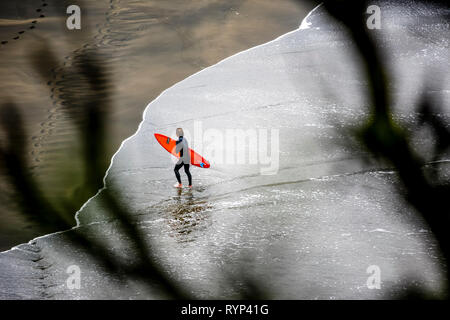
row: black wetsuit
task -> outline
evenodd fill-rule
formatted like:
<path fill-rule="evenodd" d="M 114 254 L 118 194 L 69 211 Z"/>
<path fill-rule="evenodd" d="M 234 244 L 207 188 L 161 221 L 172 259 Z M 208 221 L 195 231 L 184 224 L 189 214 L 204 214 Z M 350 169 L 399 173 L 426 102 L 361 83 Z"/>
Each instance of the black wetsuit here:
<path fill-rule="evenodd" d="M 177 151 L 179 147 L 180 157 L 180 159 L 175 166 L 174 170 L 176 178 L 179 184 L 181 184 L 181 178 L 179 172 L 180 168 L 184 166 L 184 170 L 188 178 L 189 184 L 190 187 L 192 184 L 192 178 L 191 174 L 189 170 L 190 166 L 190 160 L 188 163 L 184 163 L 183 159 L 186 159 L 190 157 L 188 155 L 184 155 L 184 149 L 188 149 L 187 146 L 187 141 L 183 141 L 183 136 L 180 136 L 178 140 L 177 142 L 176 140 L 177 149 Z M 179 146 L 182 142 L 184 145 L 183 147 Z"/>

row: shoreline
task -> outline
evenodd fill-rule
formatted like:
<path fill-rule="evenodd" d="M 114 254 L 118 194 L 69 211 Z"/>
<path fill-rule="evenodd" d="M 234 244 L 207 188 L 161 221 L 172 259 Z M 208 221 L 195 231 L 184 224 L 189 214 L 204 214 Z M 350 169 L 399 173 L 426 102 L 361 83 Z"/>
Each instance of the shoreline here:
<path fill-rule="evenodd" d="M 321 11 L 307 20 L 314 24 L 308 32 L 298 28 L 269 42 L 238 53 L 185 78 L 165 90 L 147 104 L 136 132 L 122 141 L 102 175 L 103 183 L 76 211 L 77 227 L 68 229 L 106 243 L 112 256 L 132 262 L 134 254 L 120 228 L 120 220 L 112 219 L 106 203 L 105 187 L 117 190 L 113 195 L 124 199 L 143 236 L 155 249 L 155 257 L 172 277 L 204 298 L 217 297 L 227 298 L 237 294 L 232 283 L 222 281 L 222 275 L 244 269 L 263 279 L 271 274 L 266 284 L 275 297 L 331 299 L 366 298 L 380 299 L 402 295 L 410 284 L 440 294 L 443 270 L 433 234 L 423 220 L 397 192 L 401 182 L 397 174 L 379 162 L 363 161 L 374 158 L 357 147 L 353 148 L 344 142 L 348 137 L 343 130 L 368 118 L 369 110 L 364 108 L 366 97 L 360 87 L 364 85 L 352 54 L 353 41 L 342 37 L 342 29 L 335 27 Z M 151 285 L 148 293 L 133 285 L 124 287 L 116 282 L 116 274 L 107 272 L 86 247 L 73 246 L 66 240 L 71 233 L 46 234 L 1 258 L 3 296 L 44 299 L 155 298 Z M 173 178 L 168 155 L 159 153 L 160 147 L 152 137 L 155 132 L 170 134 L 177 125 L 191 133 L 197 120 L 202 122 L 202 132 L 232 128 L 246 129 L 250 127 L 275 129 L 281 136 L 280 155 L 276 175 L 265 177 L 259 174 L 258 166 L 216 162 L 210 150 L 207 154 L 214 169 L 195 171 L 195 191 L 178 194 L 170 185 Z M 429 60 L 429 55 L 408 54 L 421 39 L 396 32 L 398 16 L 394 7 L 386 16 L 386 33 L 393 36 L 393 57 L 400 57 L 392 82 L 413 92 L 418 85 L 411 77 L 423 68 L 408 68 L 411 64 L 418 66 Z M 409 96 L 401 95 L 392 109 L 407 128 L 414 128 L 416 118 L 410 117 Z M 85 280 L 82 290 L 74 292 L 65 286 L 67 264 L 82 268 Z M 373 265 L 383 270 L 383 289 L 375 292 L 366 289 L 366 267 Z M 321 79 L 328 79 L 339 96 L 325 97 Z M 438 47 L 430 45 L 430 51 L 440 58 L 448 55 Z M 430 30 L 442 22 L 442 11 L 437 11 Z M 407 16 L 415 11 L 411 4 L 401 11 Z M 420 138 L 420 144 L 430 144 L 432 135 Z M 436 166 L 446 171 L 449 160 Z M 24 281 L 31 272 L 33 281 Z M 416 19 L 426 19 L 421 11 Z"/>
<path fill-rule="evenodd" d="M 87 200 L 74 215 L 76 225 L 67 230 L 57 231 L 56 232 L 39 236 L 32 239 L 27 242 L 16 245 L 4 251 L 0 251 L 1 254 L 7 253 L 16 249 L 20 250 L 19 246 L 26 244 L 30 244 L 36 240 L 46 238 L 55 235 L 57 235 L 69 232 L 80 227 L 80 223 L 78 217 L 82 210 L 106 188 L 106 179 L 111 168 L 114 162 L 114 158 L 120 151 L 125 143 L 136 135 L 139 131 L 142 125 L 145 120 L 147 111 L 151 105 L 159 99 L 167 91 L 196 75 L 204 71 L 221 64 L 227 60 L 251 50 L 267 45 L 297 31 L 309 28 L 311 24 L 307 24 L 307 20 L 313 12 L 321 6 L 321 3 L 315 7 L 302 19 L 298 28 L 288 32 L 270 41 L 236 53 L 231 56 L 227 57 L 222 60 L 195 73 L 169 87 L 163 91 L 153 100 L 148 103 L 143 112 L 141 121 L 135 133 L 122 141 L 118 150 L 113 155 L 103 179 L 103 187 L 97 191 L 98 192 Z M 93 222 L 86 225 L 97 224 L 102 222 Z M 308 26 L 303 28 L 302 26 Z"/>
<path fill-rule="evenodd" d="M 51 201 L 70 196 L 80 182 L 81 164 L 76 150 L 75 129 L 63 112 L 57 110 L 62 100 L 60 89 L 61 76 L 72 73 L 71 59 L 81 53 L 87 44 L 98 49 L 99 54 L 105 55 L 105 66 L 111 73 L 110 79 L 114 89 L 108 114 L 109 136 L 103 161 L 108 163 L 123 141 L 135 133 L 147 105 L 165 90 L 205 67 L 210 66 L 232 55 L 269 41 L 298 27 L 300 21 L 311 9 L 312 5 L 298 5 L 294 0 L 285 0 L 276 5 L 267 0 L 259 2 L 243 1 L 238 6 L 214 0 L 208 5 L 201 3 L 181 3 L 176 9 L 167 4 L 153 1 L 139 2 L 114 1 L 113 7 L 105 0 L 87 5 L 82 32 L 68 32 L 64 30 L 65 9 L 63 5 L 49 0 L 45 20 L 39 21 L 35 29 L 27 33 L 18 41 L 1 48 L 0 52 L 3 62 L 0 67 L 5 72 L 4 85 L 0 95 L 5 100 L 14 100 L 24 117 L 24 126 L 28 134 L 26 155 L 43 191 Z M 3 225 L 0 229 L 0 250 L 6 250 L 41 235 L 37 224 L 21 215 L 11 200 L 5 198 L 0 213 L 3 217 Z M 51 84 L 45 84 L 29 64 L 29 54 L 39 48 L 41 42 L 47 42 L 60 59 L 49 77 Z M 34 12 L 30 3 L 26 5 L 31 10 L 17 14 L 14 3 L 8 12 L 8 0 L 0 8 L 6 8 L 3 13 L 17 19 L 28 19 Z M 65 163 L 71 165 L 75 169 L 69 176 L 62 176 L 60 168 Z M 76 208 L 81 207 L 88 198 L 76 203 Z M 9 184 L 1 183 L 4 190 L 9 190 Z"/>

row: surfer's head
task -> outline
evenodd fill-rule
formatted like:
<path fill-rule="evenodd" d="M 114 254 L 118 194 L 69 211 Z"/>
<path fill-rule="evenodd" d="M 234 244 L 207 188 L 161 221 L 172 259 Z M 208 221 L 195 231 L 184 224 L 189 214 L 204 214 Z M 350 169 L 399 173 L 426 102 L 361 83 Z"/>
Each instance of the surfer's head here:
<path fill-rule="evenodd" d="M 182 128 L 178 128 L 177 127 L 176 132 L 177 137 L 184 136 L 184 133 Z"/>

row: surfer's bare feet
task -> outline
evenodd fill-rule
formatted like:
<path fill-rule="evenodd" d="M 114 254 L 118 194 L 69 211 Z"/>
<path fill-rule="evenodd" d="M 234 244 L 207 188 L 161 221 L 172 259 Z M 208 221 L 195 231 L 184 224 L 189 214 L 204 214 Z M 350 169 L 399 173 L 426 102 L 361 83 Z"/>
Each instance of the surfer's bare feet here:
<path fill-rule="evenodd" d="M 191 189 L 192 189 L 192 185 L 187 186 Z"/>
<path fill-rule="evenodd" d="M 178 183 L 173 186 L 176 188 L 182 188 L 182 184 L 178 184 Z"/>

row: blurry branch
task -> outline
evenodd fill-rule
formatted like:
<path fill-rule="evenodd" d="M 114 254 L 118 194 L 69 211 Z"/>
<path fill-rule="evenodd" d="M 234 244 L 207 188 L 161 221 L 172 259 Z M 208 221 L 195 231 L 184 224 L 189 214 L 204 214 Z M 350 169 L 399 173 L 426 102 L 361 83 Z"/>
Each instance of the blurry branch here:
<path fill-rule="evenodd" d="M 104 150 L 106 113 L 109 105 L 108 81 L 101 64 L 94 53 L 84 53 L 77 58 L 76 65 L 78 69 L 77 74 L 64 85 L 68 87 L 76 84 L 71 82 L 87 81 L 89 89 L 76 105 L 73 100 L 67 99 L 64 109 L 76 125 L 81 136 L 85 168 L 82 198 L 68 198 L 63 200 L 63 209 L 57 209 L 47 200 L 39 186 L 29 171 L 26 159 L 26 136 L 20 115 L 16 107 L 11 102 L 0 107 L 1 117 L 0 124 L 5 134 L 5 138 L 0 145 L 0 161 L 19 199 L 23 214 L 37 222 L 43 231 L 72 229 L 74 221 L 73 217 L 81 200 L 85 201 L 103 187 L 103 178 L 108 164 L 103 159 Z M 138 255 L 138 259 L 131 265 L 118 261 L 120 260 L 107 252 L 110 246 L 85 234 L 77 227 L 64 234 L 71 244 L 89 253 L 93 260 L 98 262 L 122 281 L 133 278 L 139 279 L 150 288 L 157 288 L 171 298 L 184 299 L 192 296 L 174 282 L 156 261 L 153 252 L 141 231 L 133 221 L 131 212 L 124 204 L 120 203 L 116 195 L 112 195 L 108 188 L 102 191 L 102 199 L 109 210 L 110 216 L 118 221 L 126 236 L 131 242 Z M 45 79 L 48 75 L 48 71 L 59 62 L 47 47 L 33 55 L 32 59 L 35 67 Z"/>
<path fill-rule="evenodd" d="M 120 199 L 120 190 L 114 190 L 114 185 L 104 186 L 104 175 L 110 162 L 105 161 L 106 122 L 110 106 L 110 85 L 104 69 L 104 61 L 100 61 L 94 50 L 90 49 L 74 57 L 73 69 L 61 71 L 64 81 L 60 82 L 62 97 L 61 107 L 76 127 L 82 147 L 83 173 L 82 184 L 76 195 L 60 199 L 59 210 L 46 198 L 39 185 L 28 169 L 26 158 L 26 136 L 20 115 L 16 107 L 11 103 L 1 106 L 1 121 L 0 126 L 5 132 L 5 141 L 0 141 L 0 161 L 18 197 L 18 202 L 21 206 L 21 212 L 28 218 L 36 221 L 42 231 L 48 233 L 54 230 L 71 230 L 64 234 L 70 244 L 86 252 L 109 272 L 123 282 L 129 279 L 138 279 L 150 289 L 157 289 L 168 297 L 178 299 L 196 298 L 192 294 L 171 278 L 162 265 L 157 262 L 155 251 L 148 239 L 134 220 L 132 212 Z M 75 212 L 79 209 L 80 205 L 96 194 L 101 189 L 101 197 L 97 197 L 104 205 L 108 216 L 119 223 L 119 229 L 129 242 L 133 253 L 126 263 L 109 253 L 111 245 L 99 236 L 90 236 L 88 231 L 83 231 L 84 228 L 73 228 Z M 34 67 L 46 82 L 51 76 L 51 70 L 60 63 L 51 51 L 45 44 L 42 49 L 33 53 L 31 59 Z M 264 295 L 248 277 L 237 279 L 236 286 L 240 289 L 241 297 L 255 297 Z M 70 172 L 71 168 L 63 166 L 64 172 Z"/>
<path fill-rule="evenodd" d="M 366 147 L 376 156 L 391 162 L 396 169 L 406 191 L 405 197 L 425 219 L 438 242 L 444 258 L 448 262 L 450 258 L 450 248 L 447 230 L 449 225 L 448 198 L 450 186 L 443 178 L 430 181 L 423 172 L 424 160 L 410 147 L 410 139 L 404 130 L 394 121 L 390 107 L 391 103 L 387 87 L 387 78 L 378 47 L 366 29 L 364 12 L 368 4 L 363 1 L 324 1 L 323 6 L 335 19 L 345 25 L 363 60 L 366 75 L 369 82 L 371 105 L 371 114 L 366 124 L 357 134 Z M 85 166 L 82 200 L 86 200 L 103 187 L 103 176 L 108 165 L 103 161 L 105 134 L 105 120 L 109 105 L 109 97 L 107 76 L 94 53 L 86 53 L 78 57 L 75 64 L 78 68 L 77 75 L 70 78 L 74 81 L 87 81 L 89 89 L 76 105 L 72 99 L 67 99 L 65 110 L 77 126 L 83 146 L 83 155 Z M 73 216 L 79 202 L 69 198 L 64 200 L 64 210 L 56 209 L 45 197 L 38 184 L 29 172 L 26 160 L 26 137 L 21 117 L 13 103 L 6 103 L 0 109 L 0 126 L 4 130 L 6 139 L 0 143 L 0 161 L 19 197 L 23 213 L 28 217 L 38 222 L 43 229 L 70 229 L 73 225 Z M 69 241 L 75 246 L 87 251 L 92 257 L 120 279 L 136 277 L 152 288 L 155 284 L 171 298 L 187 298 L 192 296 L 169 276 L 156 261 L 154 252 L 140 228 L 133 221 L 131 211 L 109 189 L 103 189 L 101 198 L 110 215 L 120 223 L 121 228 L 130 240 L 139 257 L 136 264 L 129 266 L 108 253 L 108 246 L 97 239 L 88 238 L 78 227 L 66 233 Z M 437 141 L 434 159 L 439 159 L 441 154 L 449 149 L 450 133 L 446 124 L 439 118 L 434 115 L 437 111 L 425 96 L 421 106 L 421 125 L 432 128 Z M 47 78 L 48 71 L 58 63 L 52 52 L 46 48 L 33 56 L 34 65 L 44 78 Z M 240 292 L 247 298 L 263 295 L 257 284 L 246 279 L 247 288 Z M 69 80 L 64 86 L 71 85 Z"/>
<path fill-rule="evenodd" d="M 387 160 L 394 166 L 405 189 L 404 198 L 415 207 L 427 223 L 437 240 L 447 266 L 450 258 L 450 249 L 449 238 L 447 234 L 449 225 L 448 197 L 450 196 L 450 183 L 443 178 L 436 180 L 429 180 L 424 173 L 424 158 L 412 149 L 410 138 L 405 131 L 392 118 L 391 102 L 388 91 L 388 80 L 385 72 L 386 68 L 382 61 L 382 53 L 376 43 L 366 26 L 366 18 L 364 14 L 369 3 L 365 1 L 333 1 L 329 0 L 322 3 L 330 15 L 345 26 L 357 49 L 362 59 L 365 76 L 369 83 L 369 97 L 371 101 L 370 117 L 364 127 L 360 128 L 357 135 L 370 152 L 377 157 Z M 422 125 L 430 127 L 434 133 L 436 143 L 436 153 L 433 159 L 439 159 L 448 148 L 450 141 L 450 132 L 447 125 L 434 114 L 439 111 L 437 107 L 433 107 L 430 101 L 424 95 L 420 110 L 422 114 Z M 450 273 L 447 267 L 446 295 L 448 295 L 448 282 Z"/>
<path fill-rule="evenodd" d="M 66 228 L 70 222 L 66 215 L 60 215 L 44 197 L 36 182 L 31 176 L 26 161 L 26 155 L 27 153 L 25 149 L 26 139 L 21 117 L 15 105 L 11 103 L 7 103 L 0 108 L 0 124 L 4 131 L 5 139 L 0 147 L 0 162 L 7 173 L 20 198 L 26 198 L 27 202 L 22 204 L 23 213 L 33 220 L 42 223 L 44 230 L 48 230 L 44 226 L 51 226 L 59 228 Z"/>

